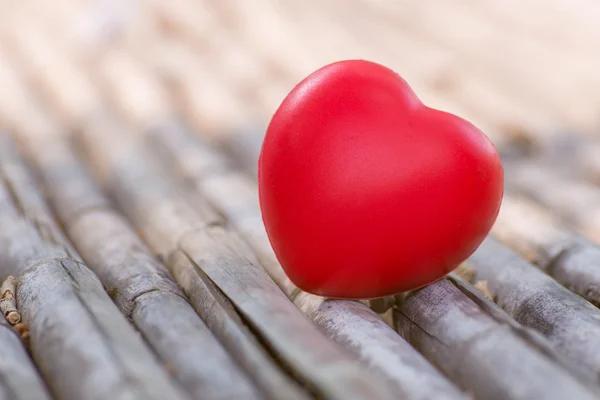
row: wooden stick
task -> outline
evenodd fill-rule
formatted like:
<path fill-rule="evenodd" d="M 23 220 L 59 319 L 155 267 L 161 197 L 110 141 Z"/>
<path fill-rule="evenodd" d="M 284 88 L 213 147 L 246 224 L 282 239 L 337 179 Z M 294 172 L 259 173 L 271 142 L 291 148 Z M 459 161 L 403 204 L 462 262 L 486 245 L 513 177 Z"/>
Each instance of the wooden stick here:
<path fill-rule="evenodd" d="M 578 180 L 584 180 L 597 185 L 600 181 L 600 142 L 595 138 L 586 137 L 584 133 L 575 132 L 568 130 L 558 135 L 552 140 L 545 141 L 538 151 L 536 162 L 546 167 L 551 171 L 555 170 L 557 165 L 560 165 L 561 176 L 571 179 Z"/>
<path fill-rule="evenodd" d="M 21 322 L 13 326 L 13 328 L 17 333 L 21 339 L 25 348 L 29 350 L 30 348 L 30 337 L 29 326 L 26 324 Z"/>
<path fill-rule="evenodd" d="M 28 329 L 26 324 L 20 323 L 21 316 L 16 307 L 16 291 L 17 281 L 14 276 L 8 276 L 1 285 L 2 296 L 0 300 L 0 307 L 6 319 L 0 319 L 0 357 L 2 361 L 0 365 L 0 398 L 7 399 L 50 399 L 50 396 L 44 384 L 26 350 L 28 346 Z M 23 333 L 19 331 L 24 328 Z"/>
<path fill-rule="evenodd" d="M 233 304 L 229 300 L 210 279 L 198 271 L 195 265 L 183 251 L 172 253 L 167 264 L 171 272 L 183 289 L 197 313 L 203 317 L 209 327 L 228 349 L 233 357 L 270 399 L 277 399 L 279 395 L 292 399 L 304 399 L 308 398 L 291 379 L 290 380 L 260 344 L 258 339 L 237 312 Z"/>
<path fill-rule="evenodd" d="M 197 203 L 207 200 L 224 214 L 257 254 L 262 265 L 277 284 L 312 321 L 322 328 L 330 339 L 353 351 L 371 368 L 394 383 L 397 391 L 411 398 L 462 398 L 461 394 L 378 316 L 361 302 L 328 300 L 302 292 L 290 282 L 277 261 L 270 245 L 260 216 L 256 183 L 252 179 L 229 168 L 227 159 L 187 131 L 183 125 L 173 122 L 151 132 L 148 141 L 159 157 L 180 180 L 193 190 L 193 197 Z"/>
<path fill-rule="evenodd" d="M 8 276 L 2 284 L 0 290 L 1 294 L 0 301 L 0 309 L 2 313 L 10 325 L 14 325 L 18 324 L 21 320 L 21 314 L 17 311 L 16 302 L 16 284 L 17 282 L 15 277 L 11 275 L 12 276 Z"/>
<path fill-rule="evenodd" d="M 593 391 L 577 380 L 564 369 L 536 349 L 538 343 L 525 340 L 504 320 L 498 320 L 479 306 L 448 279 L 444 279 L 410 294 L 400 301 L 394 313 L 396 326 L 400 333 L 457 383 L 476 398 L 489 399 L 526 399 L 541 398 L 545 399 L 594 398 Z"/>
<path fill-rule="evenodd" d="M 282 393 L 286 393 L 291 398 L 304 398 L 303 394 L 290 382 L 268 358 L 264 361 L 265 356 L 255 347 L 256 343 L 246 338 L 247 331 L 239 319 L 234 320 L 233 327 L 230 319 L 235 315 L 225 303 L 224 310 L 212 310 L 207 302 L 194 302 L 193 307 L 206 313 L 214 313 L 218 317 L 210 319 L 209 327 L 217 332 L 219 337 L 232 352 L 235 359 L 251 376 L 256 382 L 271 398 L 275 398 Z M 128 114 L 147 115 L 153 114 L 155 102 L 142 102 L 131 103 L 132 107 L 127 108 Z M 129 99 L 139 99 L 139 91 L 131 90 L 132 86 L 130 84 L 127 91 L 132 93 L 125 98 Z M 60 88 L 50 82 L 48 84 L 54 96 L 61 96 Z M 93 122 L 102 113 L 97 110 L 91 115 L 84 115 L 85 118 L 94 117 L 89 120 Z M 61 110 L 61 114 L 71 114 L 72 110 Z M 97 206 L 93 203 L 86 206 L 92 208 Z M 140 82 L 140 79 L 134 79 L 133 82 Z M 176 221 L 177 215 L 171 215 Z M 184 264 L 193 269 L 193 265 Z M 176 337 L 168 336 L 176 341 Z M 63 101 L 58 104 L 68 104 Z M 194 355 L 189 351 L 187 355 Z M 77 118 L 77 120 L 83 120 L 84 118 Z M 139 88 L 139 84 L 133 88 Z M 132 119 L 136 121 L 135 115 Z M 137 111 L 132 113 L 132 109 Z M 141 114 L 136 112 L 141 110 Z M 195 317 L 190 321 L 195 321 Z M 41 152 L 40 154 L 49 154 Z M 208 294 L 212 296 L 212 292 Z M 239 326 L 235 325 L 239 322 Z"/>
<path fill-rule="evenodd" d="M 600 375 L 600 311 L 581 297 L 569 291 L 547 275 L 493 239 L 488 238 L 468 261 L 473 270 L 476 281 L 486 280 L 494 300 L 509 314 L 519 322 L 542 333 L 558 351 L 578 364 L 597 380 Z"/>
<path fill-rule="evenodd" d="M 523 160 L 518 162 L 505 163 L 507 181 L 506 185 L 508 189 L 525 196 L 550 209 L 559 216 L 562 221 L 595 242 L 600 244 L 600 189 L 589 183 L 577 178 L 566 176 L 554 168 L 538 163 Z"/>
<path fill-rule="evenodd" d="M 264 136 L 264 129 L 260 130 L 257 128 L 245 130 L 239 130 L 223 134 L 220 138 L 219 147 L 230 156 L 229 157 L 236 166 L 250 174 L 255 179 L 257 179 L 258 169 L 258 160 L 262 145 L 262 140 L 256 140 Z"/>
<path fill-rule="evenodd" d="M 5 321 L 0 318 L 0 358 L 2 361 L 0 364 L 0 398 L 14 400 L 49 400 L 50 396 L 47 389 L 36 368 L 21 341 L 17 332 Z"/>
<path fill-rule="evenodd" d="M 600 184 L 600 143 L 596 142 L 588 143 L 578 149 L 576 154 L 573 158 L 580 172 L 581 176 L 589 180 L 597 185 Z"/>
<path fill-rule="evenodd" d="M 15 149 L 6 135 L 0 135 L 0 155 L 5 156 L 4 168 L 11 181 L 11 185 L 18 185 L 12 190 L 24 193 L 32 193 L 32 195 L 22 196 L 15 197 L 15 204 L 19 210 L 21 216 L 33 225 L 43 241 L 51 243 L 61 249 L 70 258 L 76 261 L 80 262 L 81 258 L 66 238 L 56 222 L 51 216 L 51 213 L 42 196 L 37 193 L 37 186 L 31 174 L 26 169 L 22 161 L 16 154 Z"/>
<path fill-rule="evenodd" d="M 67 233 L 90 267 L 98 276 L 123 314 L 133 321 L 144 337 L 193 398 L 214 399 L 232 398 L 259 399 L 259 395 L 249 380 L 232 361 L 230 357 L 196 313 L 162 264 L 158 263 L 125 220 L 115 211 L 92 180 L 68 144 L 60 137 L 48 142 L 37 143 L 31 154 L 38 172 L 42 177 L 52 205 Z"/>
<path fill-rule="evenodd" d="M 263 266 L 271 277 L 282 289 L 289 298 L 294 299 L 299 290 L 287 277 L 279 264 L 267 238 L 258 209 L 258 198 L 256 184 L 242 175 L 233 171 L 227 158 L 195 137 L 181 124 L 175 121 L 170 121 L 152 130 L 148 136 L 150 145 L 169 168 L 187 184 L 191 184 L 194 189 L 202 193 L 202 205 L 207 201 L 226 214 L 228 219 L 232 220 L 237 230 L 246 237 L 252 238 L 251 243 Z"/>
<path fill-rule="evenodd" d="M 58 240 L 51 230 L 43 230 L 52 219 L 45 209 L 34 207 L 43 203 L 8 137 L 0 136 L 0 218 L 3 228 L 0 233 L 0 261 L 2 276 L 12 274 L 18 277 L 17 296 L 18 306 L 24 321 L 30 328 L 32 354 L 52 392 L 59 398 L 95 399 L 116 398 L 179 399 L 183 397 L 167 378 L 136 332 L 131 327 L 106 294 L 96 276 L 79 261 L 71 257 L 62 240 Z M 35 223 L 40 220 L 47 224 Z"/>
<path fill-rule="evenodd" d="M 389 398 L 393 396 L 385 382 L 372 376 L 357 365 L 337 347 L 329 342 L 298 311 L 257 264 L 247 246 L 222 223 L 220 217 L 207 205 L 197 204 L 197 210 L 192 209 L 178 191 L 177 187 L 167 181 L 134 139 L 110 129 L 94 131 L 89 130 L 80 137 L 81 146 L 95 167 L 96 173 L 144 236 L 150 247 L 167 261 L 167 265 L 209 327 L 222 330 L 214 333 L 230 346 L 235 344 L 240 356 L 239 360 L 255 378 L 272 370 L 270 382 L 261 382 L 262 388 L 274 397 L 301 398 L 297 388 L 277 374 L 273 364 L 244 325 L 242 321 L 257 335 L 265 346 L 299 382 L 307 386 L 311 392 L 327 398 Z M 272 386 L 273 377 L 279 377 L 278 386 Z"/>
<path fill-rule="evenodd" d="M 598 307 L 600 303 L 600 248 L 595 245 L 588 240 L 564 228 L 554 216 L 542 208 L 526 198 L 507 194 L 504 198 L 500 214 L 493 229 L 494 236 L 515 250 L 522 256 L 542 269 L 570 290 L 580 295 Z"/>

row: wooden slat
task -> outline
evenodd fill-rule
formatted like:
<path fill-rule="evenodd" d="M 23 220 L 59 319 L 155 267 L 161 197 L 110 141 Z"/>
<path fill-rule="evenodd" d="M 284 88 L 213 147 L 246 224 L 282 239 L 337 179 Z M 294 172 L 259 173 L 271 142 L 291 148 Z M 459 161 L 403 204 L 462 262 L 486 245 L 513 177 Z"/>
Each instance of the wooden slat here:
<path fill-rule="evenodd" d="M 577 153 L 573 155 L 571 159 L 575 161 L 575 163 L 578 167 L 581 176 L 589 180 L 597 185 L 600 184 L 600 144 L 596 142 L 588 143 L 578 149 Z"/>
<path fill-rule="evenodd" d="M 246 172 L 256 180 L 258 175 L 258 161 L 262 145 L 262 139 L 266 128 L 260 129 L 257 127 L 250 127 L 246 129 L 240 129 L 224 133 L 219 136 L 218 144 L 221 150 L 228 154 L 230 160 L 240 169 Z"/>
<path fill-rule="evenodd" d="M 486 281 L 494 301 L 516 320 L 522 324 L 537 330 L 545 336 L 555 347 L 562 354 L 575 362 L 594 379 L 598 380 L 600 369 L 600 310 L 576 294 L 572 293 L 550 277 L 493 239 L 488 238 L 467 262 L 472 267 L 475 281 Z"/>
<path fill-rule="evenodd" d="M 49 400 L 51 397 L 36 367 L 32 361 L 18 334 L 10 324 L 4 318 L 0 318 L 0 359 L 3 361 L 0 364 L 0 398 L 8 400 Z M 1 294 L 4 298 L 4 289 Z"/>
<path fill-rule="evenodd" d="M 10 154 L 10 151 L 17 153 L 8 135 L 4 134 L 2 139 L 3 143 L 3 154 L 6 159 L 0 161 L 4 163 L 5 174 L 10 174 L 10 179 L 15 181 L 19 185 L 18 190 L 26 195 L 15 197 L 14 201 L 19 211 L 20 217 L 30 223 L 36 229 L 43 239 L 49 241 L 63 250 L 66 256 L 76 261 L 81 262 L 81 258 L 68 240 L 52 215 L 50 210 L 42 196 L 38 192 L 37 184 L 33 177 L 16 154 Z M 41 120 L 52 121 L 44 116 Z M 31 112 L 35 110 L 37 115 L 37 109 L 31 109 Z"/>
<path fill-rule="evenodd" d="M 448 279 L 444 279 L 410 294 L 400 301 L 394 313 L 397 329 L 405 337 L 448 375 L 477 398 L 486 399 L 542 399 L 595 398 L 594 391 L 579 382 L 564 369 L 536 349 L 539 340 L 527 340 L 507 322 L 508 318 L 496 318 L 474 302 Z"/>
<path fill-rule="evenodd" d="M 296 379 L 314 392 L 327 398 L 389 398 L 393 396 L 387 385 L 361 368 L 335 345 L 329 342 L 314 326 L 310 324 L 260 268 L 246 245 L 225 225 L 211 207 L 198 204 L 196 210 L 190 207 L 174 185 L 163 179 L 147 155 L 142 152 L 138 143 L 128 143 L 125 134 L 108 130 L 90 131 L 81 137 L 86 154 L 101 174 L 103 182 L 144 236 L 150 247 L 166 260 L 176 278 L 193 303 L 196 297 L 202 304 L 196 307 L 205 319 L 210 318 L 201 307 L 214 313 L 216 306 L 227 307 L 231 316 L 236 310 L 262 341 L 268 350 L 273 352 Z M 260 351 L 255 341 L 240 323 L 239 317 L 229 316 L 228 323 L 240 331 L 237 340 L 245 338 L 255 351 Z M 294 394 L 295 387 L 287 385 L 279 388 L 284 393 Z M 260 371 L 247 371 L 254 374 Z"/>
<path fill-rule="evenodd" d="M 278 395 L 284 394 L 290 398 L 299 399 L 307 398 L 302 392 L 279 368 L 262 347 L 256 338 L 243 322 L 232 304 L 206 275 L 200 274 L 193 262 L 182 252 L 175 252 L 169 257 L 169 252 L 179 243 L 180 234 L 168 234 L 184 225 L 186 233 L 211 223 L 211 213 L 204 215 L 206 222 L 198 222 L 199 215 L 183 206 L 181 210 L 169 204 L 160 204 L 161 191 L 166 183 L 160 177 L 140 180 L 140 173 L 149 173 L 138 166 L 134 169 L 128 168 L 124 179 L 135 179 L 131 189 L 140 193 L 145 209 L 131 202 L 121 191 L 127 187 L 112 177 L 113 182 L 103 182 L 105 190 L 118 198 L 118 203 L 133 220 L 137 230 L 149 245 L 152 250 L 164 260 L 172 275 L 181 287 L 195 309 L 215 335 L 224 345 L 238 364 L 253 380 L 268 398 L 276 399 Z M 91 164 L 97 178 L 103 173 L 98 168 L 108 168 L 115 169 L 110 160 L 103 160 L 113 149 L 109 143 L 104 143 L 104 147 L 89 148 L 81 153 L 87 154 L 86 162 Z M 167 234 L 140 228 L 140 223 L 132 212 L 142 213 L 144 211 L 153 213 L 145 216 L 169 229 Z M 98 134 L 129 134 L 112 122 L 106 120 L 96 124 L 94 128 Z"/>
<path fill-rule="evenodd" d="M 533 202 L 521 196 L 506 194 L 503 200 L 501 211 L 492 231 L 497 238 L 514 249 L 522 256 L 538 266 L 570 290 L 580 295 L 597 306 L 600 305 L 600 248 L 585 238 L 578 235 L 562 226 L 555 216 Z"/>
<path fill-rule="evenodd" d="M 550 209 L 574 228 L 594 241 L 600 244 L 600 188 L 575 177 L 570 177 L 559 169 L 530 160 L 524 160 L 506 164 L 506 186 L 511 189 L 532 199 Z"/>
<path fill-rule="evenodd" d="M 95 399 L 114 398 L 180 399 L 185 398 L 168 379 L 142 341 L 111 301 L 96 276 L 82 262 L 72 258 L 52 229 L 45 229 L 46 225 L 37 223 L 37 217 L 32 218 L 31 208 L 26 214 L 22 205 L 43 204 L 39 194 L 24 177 L 28 176 L 13 146 L 5 135 L 0 140 L 0 169 L 3 180 L 0 186 L 0 218 L 4 227 L 0 233 L 0 253 L 3 277 L 9 274 L 18 276 L 17 300 L 24 322 L 29 324 L 33 357 L 53 393 L 59 398 Z M 50 218 L 43 209 L 35 207 L 34 215 Z"/>
<path fill-rule="evenodd" d="M 123 314 L 134 323 L 149 344 L 193 398 L 214 399 L 233 398 L 256 399 L 262 398 L 249 380 L 240 370 L 196 313 L 167 271 L 152 255 L 121 215 L 116 212 L 95 184 L 64 139 L 57 138 L 47 142 L 36 143 L 30 147 L 31 156 L 45 184 L 44 188 L 63 227 L 92 270 L 96 273 Z"/>
<path fill-rule="evenodd" d="M 94 269 L 98 271 L 109 287 L 117 292 L 116 300 L 122 311 L 136 323 L 151 344 L 180 379 L 189 391 L 209 396 L 211 387 L 221 393 L 245 393 L 245 397 L 253 398 L 255 393 L 219 348 L 210 334 L 188 306 L 180 301 L 178 289 L 169 283 L 165 276 L 157 282 L 161 275 L 149 274 L 148 268 L 156 270 L 158 264 L 144 252 L 144 247 L 135 244 L 135 239 L 119 219 L 106 212 L 107 203 L 85 180 L 82 188 L 76 184 L 66 192 L 54 192 L 54 203 L 67 228 L 75 232 L 79 246 L 84 247 Z M 41 138 L 25 125 L 21 133 L 30 138 L 28 147 L 37 161 L 45 164 L 39 168 L 45 172 L 45 177 L 52 182 L 49 192 L 55 184 L 62 188 L 70 183 L 66 178 L 85 179 L 82 170 L 79 175 L 73 165 L 62 167 L 63 163 L 68 162 L 69 153 L 57 143 L 53 146 L 54 136 L 48 135 Z M 33 80 L 44 84 L 47 89 L 45 95 L 58 114 L 72 116 L 64 121 L 73 124 L 75 129 L 80 129 L 79 122 L 96 118 L 103 113 L 102 104 L 97 100 L 96 107 L 89 112 L 71 108 L 75 102 L 62 101 L 61 82 L 54 81 L 50 76 L 38 74 L 30 69 L 29 74 Z M 124 244 L 129 239 L 130 248 L 137 249 L 136 256 L 127 269 L 118 258 L 116 266 L 103 256 L 102 250 L 116 253 L 121 249 L 114 244 Z M 148 288 L 148 282 L 154 287 L 159 282 L 170 306 L 180 310 L 179 325 L 175 330 L 173 325 L 166 325 L 158 320 L 163 316 L 179 315 L 168 311 L 169 305 L 155 300 L 162 295 Z M 43 120 L 51 120 L 50 116 L 31 106 L 33 100 L 21 81 L 13 79 L 14 85 L 23 99 L 22 106 L 29 114 L 41 116 Z M 143 107 L 136 107 L 137 101 L 128 110 L 136 110 L 135 115 L 152 115 L 146 112 L 148 103 L 152 107 L 156 102 L 143 102 Z M 207 371 L 202 368 L 218 368 L 220 364 L 223 368 L 219 372 L 218 379 L 206 376 Z M 105 233 L 105 236 L 95 236 L 88 233 L 81 233 L 80 229 L 89 229 L 88 223 L 98 222 L 100 226 L 90 228 L 96 234 Z M 240 384 L 222 389 L 223 380 L 230 381 L 237 376 Z M 187 332 L 194 338 L 181 342 L 179 334 Z M 203 362 L 210 353 L 215 358 L 209 367 Z M 254 375 L 267 376 L 273 372 L 265 367 L 266 372 L 257 371 Z M 44 146 L 54 147 L 58 154 L 44 152 Z M 99 94 L 95 92 L 87 94 L 99 98 Z M 136 302 L 145 303 L 138 307 Z M 80 74 L 83 80 L 88 76 Z M 60 168 L 50 168 L 56 164 Z M 56 177 L 60 173 L 68 175 Z M 62 203 L 68 199 L 68 204 Z"/>

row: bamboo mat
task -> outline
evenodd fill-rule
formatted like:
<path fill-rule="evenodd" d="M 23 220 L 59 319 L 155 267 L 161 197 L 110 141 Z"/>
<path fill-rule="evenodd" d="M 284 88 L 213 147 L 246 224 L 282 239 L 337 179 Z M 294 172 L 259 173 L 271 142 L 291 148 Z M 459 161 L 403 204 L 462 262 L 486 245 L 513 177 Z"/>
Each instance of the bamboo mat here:
<path fill-rule="evenodd" d="M 6 318 L 0 321 L 0 399 L 393 399 L 591 399 L 600 397 L 600 147 L 598 135 L 600 128 L 600 4 L 593 0 L 475 0 L 308 0 L 65 0 L 58 2 L 23 0 L 3 3 L 0 21 L 0 276 L 4 281 L 0 307 Z M 499 146 L 506 170 L 506 191 L 500 216 L 489 238 L 454 274 L 421 290 L 371 302 L 327 300 L 301 292 L 283 273 L 266 238 L 257 202 L 256 161 L 265 127 L 280 101 L 299 80 L 326 63 L 355 57 L 380 62 L 399 72 L 427 105 L 454 113 L 473 122 Z"/>

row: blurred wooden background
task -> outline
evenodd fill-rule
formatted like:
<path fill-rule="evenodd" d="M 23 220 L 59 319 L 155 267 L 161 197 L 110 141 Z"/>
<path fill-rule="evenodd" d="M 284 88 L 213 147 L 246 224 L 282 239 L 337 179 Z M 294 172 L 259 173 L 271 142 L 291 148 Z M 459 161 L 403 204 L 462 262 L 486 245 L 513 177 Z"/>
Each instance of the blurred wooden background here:
<path fill-rule="evenodd" d="M 261 130 L 285 95 L 300 79 L 324 64 L 341 59 L 360 58 L 378 61 L 398 71 L 427 104 L 468 118 L 497 141 L 511 136 L 547 139 L 570 131 L 587 136 L 597 131 L 600 124 L 600 25 L 600 3 L 594 0 L 350 0 L 254 0 L 63 0 L 59 2 L 21 0 L 2 2 L 0 45 L 0 125 L 27 131 L 40 129 L 31 115 L 23 115 L 27 109 L 16 76 L 34 88 L 34 95 L 56 103 L 63 119 L 82 122 L 106 99 L 114 100 L 132 123 L 145 123 L 173 111 L 183 114 L 198 131 L 208 134 L 253 126 Z"/>

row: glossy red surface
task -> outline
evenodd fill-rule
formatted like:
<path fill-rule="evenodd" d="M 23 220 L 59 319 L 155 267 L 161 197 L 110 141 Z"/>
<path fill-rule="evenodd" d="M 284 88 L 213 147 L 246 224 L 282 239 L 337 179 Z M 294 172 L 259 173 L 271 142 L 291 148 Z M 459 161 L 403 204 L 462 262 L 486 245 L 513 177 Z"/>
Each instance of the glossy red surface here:
<path fill-rule="evenodd" d="M 456 116 L 424 106 L 403 79 L 391 70 L 378 64 L 356 60 L 338 62 L 319 69 L 297 85 L 282 103 L 271 120 L 263 145 L 259 162 L 259 191 L 264 223 L 276 255 L 291 280 L 306 292 L 337 298 L 375 298 L 417 288 L 441 278 L 474 252 L 492 227 L 500 207 L 503 190 L 503 169 L 496 149 L 486 136 L 470 123 Z"/>

